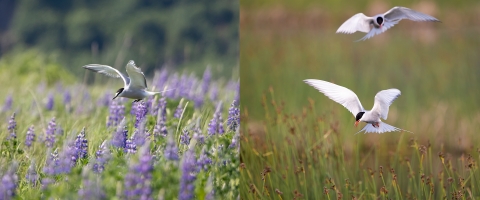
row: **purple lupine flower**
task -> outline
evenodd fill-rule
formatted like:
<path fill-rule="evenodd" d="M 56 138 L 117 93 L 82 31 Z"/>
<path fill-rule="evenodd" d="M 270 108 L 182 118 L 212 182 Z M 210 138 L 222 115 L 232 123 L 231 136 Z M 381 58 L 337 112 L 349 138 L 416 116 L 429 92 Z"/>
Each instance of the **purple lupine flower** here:
<path fill-rule="evenodd" d="M 190 139 L 192 138 L 190 138 L 188 130 L 185 129 L 181 132 L 183 132 L 180 136 L 180 142 L 183 144 L 188 146 L 190 143 Z"/>
<path fill-rule="evenodd" d="M 0 199 L 13 199 L 16 195 L 16 190 L 18 183 L 18 177 L 16 174 L 17 168 L 17 164 L 15 161 L 9 168 L 5 174 L 1 177 L 0 194 Z"/>
<path fill-rule="evenodd" d="M 106 143 L 106 141 L 103 141 L 101 145 L 99 146 L 99 150 L 96 151 L 96 160 L 93 166 L 93 171 L 97 173 L 100 173 L 104 171 L 105 167 L 105 165 L 109 160 L 111 156 L 110 153 L 110 151 Z"/>
<path fill-rule="evenodd" d="M 146 121 L 144 118 L 143 120 L 139 122 L 138 127 L 137 126 L 132 136 L 132 140 L 134 144 L 138 147 L 142 146 L 144 145 L 148 135 L 145 130 L 145 125 Z"/>
<path fill-rule="evenodd" d="M 156 124 L 153 131 L 154 136 L 158 136 L 159 135 L 165 137 L 167 136 L 168 130 L 167 132 L 166 121 L 166 101 L 165 97 L 164 97 L 160 99 L 159 103 L 159 107 L 157 115 L 157 119 Z"/>
<path fill-rule="evenodd" d="M 118 126 L 112 138 L 111 143 L 114 147 L 121 148 L 126 148 L 126 142 L 128 135 L 128 131 L 126 126 L 125 125 L 126 121 L 124 117 Z"/>
<path fill-rule="evenodd" d="M 179 160 L 178 149 L 178 148 L 176 144 L 172 135 L 169 135 L 167 143 L 164 151 L 164 155 L 167 160 L 173 160 L 171 161 L 178 160 Z"/>
<path fill-rule="evenodd" d="M 238 142 L 239 140 L 240 135 L 239 137 L 239 131 L 236 131 L 235 135 L 233 137 L 231 142 L 229 146 L 229 148 L 238 148 L 239 146 Z"/>
<path fill-rule="evenodd" d="M 54 183 L 55 182 L 54 179 L 53 179 L 49 177 L 46 177 L 42 179 L 41 182 L 42 188 L 40 189 L 45 190 L 46 190 L 50 184 Z"/>
<path fill-rule="evenodd" d="M 34 127 L 32 124 L 28 129 L 26 135 L 25 145 L 28 147 L 30 147 L 33 143 L 35 140 L 35 136 L 36 138 L 34 131 Z"/>
<path fill-rule="evenodd" d="M 155 98 L 154 96 L 149 96 L 151 97 L 147 97 L 146 100 L 145 104 L 146 110 L 148 114 L 152 114 L 153 112 L 154 107 L 152 106 L 154 106 L 154 102 Z"/>
<path fill-rule="evenodd" d="M 58 135 L 60 136 L 64 134 L 64 129 L 59 125 L 57 125 L 56 129 L 56 133 L 55 131 L 56 135 Z"/>
<path fill-rule="evenodd" d="M 45 143 L 47 147 L 53 147 L 53 146 L 55 142 L 55 137 L 56 127 L 55 116 L 49 123 L 46 132 Z"/>
<path fill-rule="evenodd" d="M 39 178 L 39 176 L 35 168 L 35 163 L 32 159 L 31 163 L 30 167 L 29 167 L 25 177 L 28 182 L 34 186 L 36 186 L 38 182 Z"/>
<path fill-rule="evenodd" d="M 198 143 L 203 144 L 205 142 L 205 138 L 201 131 L 202 130 L 198 127 L 196 127 L 193 129 L 194 135 L 193 133 L 193 137 Z"/>
<path fill-rule="evenodd" d="M 63 96 L 63 102 L 65 105 L 69 105 L 71 102 L 71 94 L 69 90 L 65 90 Z"/>
<path fill-rule="evenodd" d="M 62 150 L 58 156 L 58 161 L 56 167 L 55 169 L 54 167 L 54 173 L 55 175 L 60 174 L 67 174 L 71 172 L 71 170 L 75 165 L 78 160 L 78 156 L 77 158 L 78 153 L 75 146 L 75 141 L 71 140 L 67 141 Z"/>
<path fill-rule="evenodd" d="M 87 158 L 88 154 L 88 140 L 86 139 L 85 130 L 85 126 L 77 136 L 75 142 L 76 157 L 79 159 Z"/>
<path fill-rule="evenodd" d="M 194 192 L 195 188 L 194 181 L 196 180 L 197 172 L 198 174 L 197 162 L 194 150 L 193 149 L 188 149 L 183 156 L 181 167 L 181 173 L 179 194 L 178 196 L 179 200 L 187 200 L 194 199 Z"/>
<path fill-rule="evenodd" d="M 179 84 L 179 78 L 177 73 L 176 73 L 171 76 L 170 77 L 168 83 L 168 87 L 171 88 L 178 88 Z M 165 96 L 172 99 L 176 99 L 177 97 L 177 91 L 179 90 L 169 90 L 165 92 L 164 96 Z"/>
<path fill-rule="evenodd" d="M 107 199 L 105 194 L 102 189 L 101 182 L 99 178 L 99 177 L 90 175 L 88 167 L 85 166 L 82 171 L 82 188 L 78 190 L 78 195 L 79 199 L 99 199 L 97 200 Z"/>
<path fill-rule="evenodd" d="M 46 162 L 44 166 L 43 171 L 46 175 L 55 175 L 56 169 L 58 167 L 59 163 L 59 157 L 57 149 L 52 153 L 51 154 L 51 149 L 48 149 L 47 153 L 47 157 Z M 42 183 L 43 185 L 43 181 L 42 179 Z"/>
<path fill-rule="evenodd" d="M 136 153 L 137 149 L 137 148 L 132 138 L 128 139 L 126 141 L 126 146 L 124 150 L 124 152 L 133 154 Z"/>
<path fill-rule="evenodd" d="M 201 88 L 202 93 L 207 93 L 209 89 L 212 75 L 211 74 L 210 68 L 208 65 L 206 69 L 204 72 L 202 81 Z"/>
<path fill-rule="evenodd" d="M 107 123 L 107 125 L 108 127 L 113 126 L 117 126 L 124 117 L 125 113 L 125 106 L 121 104 L 120 104 L 116 101 L 111 101 L 109 108 L 109 117 Z"/>
<path fill-rule="evenodd" d="M 105 107 L 109 106 L 113 100 L 112 99 L 113 96 L 112 93 L 105 93 L 102 98 L 98 99 L 97 101 L 97 105 Z"/>
<path fill-rule="evenodd" d="M 197 164 L 200 170 L 207 170 L 209 165 L 211 165 L 213 162 L 208 153 L 206 150 L 207 149 L 203 149 L 201 154 L 200 155 L 198 159 Z"/>
<path fill-rule="evenodd" d="M 219 92 L 217 84 L 211 84 L 210 95 L 209 97 L 211 101 L 215 102 L 218 98 L 218 94 Z"/>
<path fill-rule="evenodd" d="M 240 123 L 240 111 L 238 107 L 236 107 L 236 101 L 234 100 L 231 105 L 229 109 L 229 113 L 227 121 L 227 125 L 229 130 L 236 131 Z"/>
<path fill-rule="evenodd" d="M 4 112 L 11 109 L 13 101 L 12 95 L 8 95 L 5 100 L 2 110 Z"/>
<path fill-rule="evenodd" d="M 53 109 L 54 105 L 54 97 L 52 93 L 50 93 L 47 98 L 47 102 L 45 106 L 45 108 L 49 111 L 51 111 Z"/>
<path fill-rule="evenodd" d="M 9 137 L 9 139 L 15 139 L 17 138 L 16 133 L 16 128 L 15 113 L 13 113 L 13 114 L 10 118 L 8 123 L 8 127 L 7 129 L 10 134 Z"/>
<path fill-rule="evenodd" d="M 179 119 L 181 116 L 183 112 L 183 103 L 184 102 L 180 101 L 173 116 L 175 118 Z"/>
<path fill-rule="evenodd" d="M 163 88 L 165 87 L 168 80 L 168 69 L 167 71 L 166 67 L 163 67 L 161 71 L 159 73 L 157 70 L 156 74 L 155 72 L 156 78 L 158 74 L 158 78 L 154 79 L 157 81 L 153 81 L 156 83 L 156 88 Z"/>
<path fill-rule="evenodd" d="M 210 136 L 217 134 L 222 134 L 225 132 L 223 126 L 223 120 L 221 115 L 222 109 L 222 103 L 219 103 L 212 119 L 208 125 L 208 132 Z"/>
<path fill-rule="evenodd" d="M 124 186 L 125 184 L 125 190 L 124 192 L 126 199 L 136 199 L 149 200 L 153 199 L 152 196 L 152 191 L 151 187 L 153 167 L 153 161 L 152 156 L 149 151 L 149 144 L 145 144 L 140 150 L 140 153 L 138 163 L 131 162 L 129 169 L 129 173 L 125 177 Z"/>
<path fill-rule="evenodd" d="M 137 128 L 142 121 L 146 120 L 147 108 L 144 101 L 140 101 L 142 102 L 137 102 L 136 107 L 135 113 L 136 119 L 134 127 Z"/>

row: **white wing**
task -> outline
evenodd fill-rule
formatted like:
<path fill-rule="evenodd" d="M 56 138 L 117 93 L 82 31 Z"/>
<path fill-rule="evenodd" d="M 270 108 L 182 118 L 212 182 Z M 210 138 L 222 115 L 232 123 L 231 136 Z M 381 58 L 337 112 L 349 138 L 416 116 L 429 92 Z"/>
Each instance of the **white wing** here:
<path fill-rule="evenodd" d="M 378 128 L 374 127 L 373 126 L 373 125 L 368 123 L 363 129 L 356 133 L 357 134 L 363 131 L 365 131 L 365 135 L 367 133 L 379 133 L 379 134 L 387 132 L 403 131 L 412 133 L 412 132 L 395 127 L 390 125 L 383 122 L 380 122 Z"/>
<path fill-rule="evenodd" d="M 125 86 L 130 82 L 129 78 L 116 69 L 112 67 L 106 65 L 94 64 L 91 64 L 83 66 L 83 68 L 102 74 L 112 77 L 117 78 L 122 78 L 125 84 Z"/>
<path fill-rule="evenodd" d="M 396 98 L 398 98 L 401 94 L 400 90 L 396 89 L 390 89 L 386 90 L 383 90 L 377 93 L 375 97 L 374 105 L 371 111 L 372 113 L 376 113 L 382 118 L 386 120 L 388 115 L 389 107 L 393 102 Z"/>
<path fill-rule="evenodd" d="M 357 96 L 354 92 L 347 88 L 328 82 L 320 80 L 308 79 L 303 81 L 312 86 L 334 101 L 342 105 L 346 108 L 355 116 L 360 112 L 365 111 L 361 104 Z"/>
<path fill-rule="evenodd" d="M 127 63 L 126 69 L 128 76 L 129 74 L 130 79 L 130 83 L 129 87 L 140 89 L 146 89 L 147 87 L 146 80 L 144 75 L 140 68 L 136 67 L 134 62 L 135 61 L 131 60 Z"/>
<path fill-rule="evenodd" d="M 353 33 L 357 31 L 365 32 L 369 32 L 371 28 L 370 26 L 370 22 L 372 18 L 366 16 L 362 13 L 358 13 L 350 18 L 342 24 L 339 28 L 336 33 L 344 33 L 349 34 Z"/>
<path fill-rule="evenodd" d="M 398 21 L 404 19 L 408 19 L 414 21 L 432 21 L 439 22 L 439 20 L 429 15 L 418 12 L 408 8 L 402 7 L 395 7 L 387 11 L 384 15 L 385 20 L 386 18 L 386 22 L 393 21 Z"/>

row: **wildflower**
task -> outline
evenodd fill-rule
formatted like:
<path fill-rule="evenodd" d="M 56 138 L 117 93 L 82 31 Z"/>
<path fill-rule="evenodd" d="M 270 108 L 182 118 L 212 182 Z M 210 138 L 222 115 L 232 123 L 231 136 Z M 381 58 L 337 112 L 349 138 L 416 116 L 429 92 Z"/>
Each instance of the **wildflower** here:
<path fill-rule="evenodd" d="M 71 92 L 70 94 L 69 90 L 65 90 L 64 94 L 63 95 L 63 101 L 65 105 L 66 105 L 70 104 L 71 100 Z"/>
<path fill-rule="evenodd" d="M 131 139 L 127 139 L 126 142 L 126 149 L 125 147 L 124 152 L 129 153 L 136 153 L 137 150 L 136 145 L 133 141 L 132 137 Z"/>
<path fill-rule="evenodd" d="M 47 152 L 47 157 L 46 162 L 44 166 L 43 171 L 46 175 L 55 175 L 56 169 L 59 164 L 59 157 L 58 152 L 56 149 L 52 154 L 50 148 Z"/>
<path fill-rule="evenodd" d="M 202 169 L 206 171 L 209 168 L 207 167 L 213 163 L 213 162 L 211 158 L 209 157 L 208 153 L 204 148 L 198 159 L 197 165 L 198 165 L 200 170 Z"/>
<path fill-rule="evenodd" d="M 13 113 L 13 114 L 10 118 L 8 123 L 8 127 L 7 129 L 10 134 L 9 139 L 16 139 L 17 135 L 16 137 L 16 128 L 15 113 Z"/>
<path fill-rule="evenodd" d="M 194 131 L 193 137 L 198 143 L 203 144 L 205 142 L 205 138 L 201 131 L 202 130 L 198 127 L 194 127 L 196 128 L 193 128 L 193 133 Z"/>
<path fill-rule="evenodd" d="M 218 93 L 219 93 L 217 84 L 212 84 L 211 87 L 210 92 L 210 96 L 209 96 L 211 101 L 215 102 L 218 98 Z"/>
<path fill-rule="evenodd" d="M 239 108 L 236 107 L 236 101 L 234 100 L 231 105 L 229 109 L 229 113 L 227 121 L 227 125 L 229 129 L 235 132 L 237 129 L 240 123 L 240 112 Z"/>
<path fill-rule="evenodd" d="M 175 112 L 173 116 L 175 118 L 180 118 L 182 114 L 183 110 L 183 103 L 184 102 L 180 101 Z"/>
<path fill-rule="evenodd" d="M 5 100 L 2 110 L 2 111 L 6 111 L 11 109 L 13 101 L 13 99 L 11 95 L 8 95 Z"/>
<path fill-rule="evenodd" d="M 17 168 L 17 164 L 16 162 L 11 165 L 7 171 L 1 178 L 0 197 L 0 199 L 13 199 L 16 195 L 16 189 L 18 185 L 18 177 L 16 174 Z"/>
<path fill-rule="evenodd" d="M 126 122 L 124 117 L 122 120 L 117 127 L 117 128 L 112 138 L 111 143 L 114 147 L 121 148 L 126 148 L 126 141 L 128 136 L 127 135 L 128 131 L 126 126 L 125 125 Z"/>
<path fill-rule="evenodd" d="M 146 121 L 144 118 L 143 120 L 139 122 L 138 126 L 137 126 L 133 135 L 132 136 L 132 140 L 137 147 L 143 146 L 147 138 L 147 134 L 145 130 L 145 125 Z"/>
<path fill-rule="evenodd" d="M 229 148 L 234 148 L 239 147 L 238 143 L 239 139 L 240 135 L 239 137 L 239 132 L 237 131 L 233 137 L 231 142 L 229 146 Z"/>
<path fill-rule="evenodd" d="M 87 167 L 84 167 L 82 171 L 82 188 L 78 190 L 78 195 L 79 199 L 106 199 L 106 195 L 105 194 L 102 190 L 101 183 L 99 179 L 99 177 L 93 177 L 91 176 Z"/>
<path fill-rule="evenodd" d="M 36 171 L 35 167 L 35 163 L 32 159 L 31 163 L 30 167 L 29 167 L 25 177 L 28 182 L 34 186 L 36 186 L 39 179 L 38 173 Z"/>
<path fill-rule="evenodd" d="M 179 200 L 185 200 L 194 199 L 194 195 L 193 193 L 195 189 L 194 181 L 196 180 L 197 166 L 197 161 L 195 155 L 195 153 L 193 149 L 188 149 L 185 153 L 183 157 L 183 160 L 181 166 L 181 172 L 182 174 L 180 179 Z"/>
<path fill-rule="evenodd" d="M 180 136 L 180 142 L 185 145 L 189 145 L 190 143 L 190 139 L 191 139 L 189 135 L 188 130 L 185 129 L 181 132 L 183 132 Z"/>
<path fill-rule="evenodd" d="M 96 160 L 94 165 L 93 166 L 93 171 L 97 173 L 100 173 L 104 171 L 104 167 L 107 162 L 109 161 L 110 157 L 110 152 L 106 144 L 106 141 L 103 141 L 96 153 Z"/>
<path fill-rule="evenodd" d="M 75 141 L 71 140 L 65 144 L 62 150 L 58 156 L 58 159 L 55 167 L 54 168 L 54 174 L 65 174 L 70 173 L 72 166 L 73 168 L 78 160 L 78 154 L 77 150 L 75 146 Z"/>
<path fill-rule="evenodd" d="M 36 135 L 35 135 L 34 131 L 34 127 L 32 124 L 28 129 L 26 134 L 25 145 L 28 147 L 30 147 L 35 140 Z"/>
<path fill-rule="evenodd" d="M 53 109 L 54 103 L 54 97 L 52 93 L 50 93 L 47 98 L 47 102 L 45 108 L 50 111 L 51 110 Z"/>
<path fill-rule="evenodd" d="M 78 159 L 87 158 L 88 154 L 88 140 L 86 139 L 85 132 L 85 128 L 82 129 L 82 130 L 77 136 L 75 143 L 76 156 Z"/>
<path fill-rule="evenodd" d="M 113 126 L 117 126 L 121 121 L 124 117 L 125 113 L 125 106 L 117 103 L 117 101 L 111 101 L 109 108 L 109 117 L 107 123 L 107 125 L 108 127 Z"/>
<path fill-rule="evenodd" d="M 55 118 L 51 118 L 53 119 L 49 122 L 46 132 L 46 134 L 45 143 L 47 147 L 53 147 L 53 146 L 55 142 L 55 137 L 56 125 Z"/>
<path fill-rule="evenodd" d="M 144 101 L 141 101 L 136 103 L 136 108 L 135 113 L 136 119 L 135 124 L 135 128 L 138 128 L 139 124 L 146 119 L 147 109 Z"/>
<path fill-rule="evenodd" d="M 210 136 L 217 134 L 222 134 L 225 132 L 223 126 L 223 120 L 221 114 L 222 103 L 220 103 L 217 107 L 217 109 L 212 119 L 208 125 L 208 132 Z"/>
<path fill-rule="evenodd" d="M 179 160 L 178 149 L 172 135 L 169 135 L 168 139 L 164 153 L 165 158 L 168 160 Z"/>
<path fill-rule="evenodd" d="M 168 72 L 165 66 L 163 69 L 162 67 L 162 70 L 158 73 L 156 73 L 156 75 L 158 74 L 158 79 L 154 79 L 157 81 L 153 81 L 157 83 L 156 84 L 157 87 L 155 88 L 163 88 L 165 87 L 168 80 Z"/>
<path fill-rule="evenodd" d="M 153 167 L 152 156 L 149 151 L 149 145 L 147 144 L 140 149 L 140 153 L 138 163 L 131 163 L 129 167 L 129 173 L 125 177 L 125 192 L 124 192 L 126 199 L 152 199 L 152 191 L 151 186 Z"/>
<path fill-rule="evenodd" d="M 168 132 L 167 133 L 166 120 L 166 102 L 165 98 L 161 98 L 159 104 L 159 109 L 157 115 L 157 121 L 155 126 L 154 127 L 153 134 L 156 136 L 160 135 L 161 136 L 166 137 Z"/>
<path fill-rule="evenodd" d="M 202 93 L 207 93 L 208 90 L 210 85 L 212 75 L 211 74 L 210 68 L 208 65 L 206 69 L 204 72 L 202 81 L 201 85 L 201 89 Z"/>

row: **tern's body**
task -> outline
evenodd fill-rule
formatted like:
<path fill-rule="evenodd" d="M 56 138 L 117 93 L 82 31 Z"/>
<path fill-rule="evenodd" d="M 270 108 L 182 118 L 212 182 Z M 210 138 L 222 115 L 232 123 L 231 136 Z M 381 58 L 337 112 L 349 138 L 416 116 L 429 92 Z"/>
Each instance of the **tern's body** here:
<path fill-rule="evenodd" d="M 381 117 L 386 120 L 388 115 L 389 107 L 395 99 L 399 97 L 401 93 L 398 89 L 393 89 L 383 90 L 377 93 L 375 97 L 375 101 L 372 110 L 365 110 L 361 104 L 356 94 L 347 88 L 328 82 L 320 80 L 309 79 L 304 81 L 318 90 L 334 101 L 342 105 L 352 113 L 356 119 L 355 126 L 357 126 L 359 122 L 364 122 L 368 124 L 361 130 L 359 132 L 365 131 L 365 133 L 371 132 L 374 133 L 380 133 L 398 131 L 405 131 L 405 130 L 394 127 L 381 121 Z"/>
<path fill-rule="evenodd" d="M 115 95 L 114 99 L 118 97 L 123 97 L 133 99 L 140 100 L 146 97 L 162 93 L 160 92 L 155 92 L 147 91 L 147 86 L 145 77 L 142 71 L 137 67 L 135 65 L 134 61 L 130 60 L 126 66 L 126 71 L 129 76 L 126 76 L 116 69 L 107 65 L 91 64 L 83 66 L 84 68 L 109 76 L 116 78 L 122 78 L 124 82 L 124 88 L 120 88 Z"/>
<path fill-rule="evenodd" d="M 429 15 L 418 12 L 408 8 L 402 7 L 394 7 L 385 13 L 376 15 L 372 17 L 368 17 L 362 13 L 358 13 L 350 18 L 341 25 L 337 31 L 337 33 L 343 33 L 350 34 L 359 31 L 367 33 L 364 37 L 359 40 L 360 41 L 366 40 L 376 35 L 384 32 L 396 24 L 403 19 L 408 19 L 414 21 L 430 21 L 439 22 L 439 20 Z"/>

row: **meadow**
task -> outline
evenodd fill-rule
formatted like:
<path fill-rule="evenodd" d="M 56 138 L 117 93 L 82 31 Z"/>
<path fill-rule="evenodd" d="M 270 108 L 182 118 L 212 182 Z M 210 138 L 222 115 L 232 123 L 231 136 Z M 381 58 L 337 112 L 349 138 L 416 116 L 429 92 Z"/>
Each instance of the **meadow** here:
<path fill-rule="evenodd" d="M 375 8 L 365 11 L 365 5 L 355 10 L 355 2 L 340 13 L 330 0 L 322 6 L 301 6 L 288 9 L 288 3 L 281 3 L 255 6 L 254 2 L 246 1 L 246 6 L 241 8 L 240 26 L 241 98 L 242 115 L 241 126 L 241 197 L 247 199 L 475 199 L 480 197 L 480 174 L 478 170 L 480 139 L 477 134 L 480 124 L 479 58 L 478 53 L 480 44 L 476 20 L 478 4 L 465 9 L 446 9 L 441 2 L 433 6 L 435 11 L 432 15 L 440 19 L 442 23 L 421 24 L 403 21 L 385 33 L 364 42 L 353 42 L 365 35 L 360 33 L 349 35 L 335 34 L 336 28 L 356 11 L 361 10 L 365 13 L 371 13 Z M 375 94 L 382 89 L 397 88 L 403 93 L 391 106 L 387 123 L 414 133 L 401 132 L 378 134 L 355 134 L 362 127 L 354 128 L 354 119 L 347 110 L 303 82 L 304 79 L 319 79 L 332 82 L 348 88 L 355 92 L 366 109 L 372 108 Z M 406 4 L 407 7 L 423 8 L 428 6 Z M 395 5 L 387 5 L 381 9 L 390 8 Z"/>
<path fill-rule="evenodd" d="M 0 62 L 0 82 L 4 87 L 1 93 L 0 132 L 0 176 L 2 181 L 0 187 L 0 199 L 215 199 L 219 197 L 233 199 L 239 197 L 239 130 L 239 77 L 223 78 L 215 76 L 215 67 L 206 69 L 201 74 L 187 71 L 161 70 L 155 72 L 153 79 L 146 79 L 150 89 L 160 91 L 166 88 L 173 89 L 161 95 L 134 103 L 129 99 L 119 98 L 112 100 L 115 91 L 123 85 L 122 81 L 90 72 L 78 75 L 72 74 L 57 62 L 54 56 L 47 56 L 37 51 L 32 50 L 3 56 Z M 85 84 L 88 79 L 95 80 L 90 84 Z M 123 65 L 119 70 L 124 71 Z"/>

